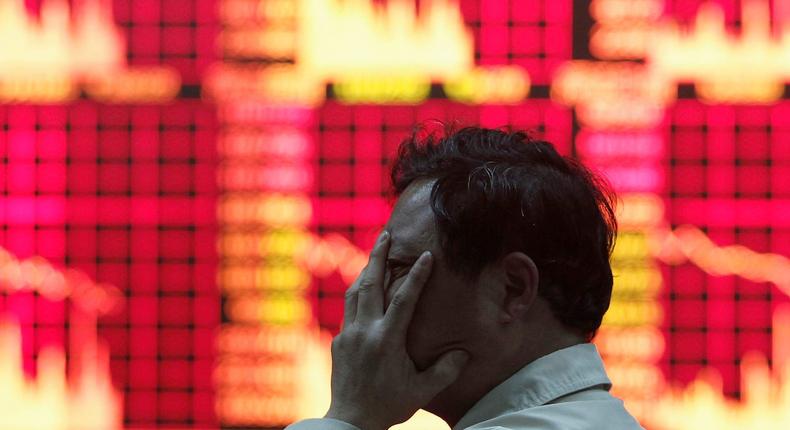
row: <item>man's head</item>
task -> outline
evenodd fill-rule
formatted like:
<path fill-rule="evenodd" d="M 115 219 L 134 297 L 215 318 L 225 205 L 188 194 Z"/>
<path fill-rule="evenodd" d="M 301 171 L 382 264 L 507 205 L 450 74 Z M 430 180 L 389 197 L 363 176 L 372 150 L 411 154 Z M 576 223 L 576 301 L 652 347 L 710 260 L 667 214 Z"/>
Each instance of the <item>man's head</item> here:
<path fill-rule="evenodd" d="M 558 326 L 582 340 L 589 340 L 594 336 L 609 305 L 613 281 L 609 260 L 616 230 L 612 196 L 601 180 L 579 163 L 559 155 L 550 143 L 530 139 L 525 133 L 469 127 L 443 134 L 416 132 L 401 144 L 392 172 L 392 182 L 398 200 L 387 227 L 393 236 L 388 265 L 390 287 L 386 297 L 391 298 L 401 278 L 423 250 L 431 250 L 435 256 L 433 272 L 424 289 L 409 331 L 407 348 L 418 366 L 426 366 L 441 353 L 457 348 L 469 350 L 472 354 L 510 338 L 538 339 L 535 332 L 555 321 Z"/>

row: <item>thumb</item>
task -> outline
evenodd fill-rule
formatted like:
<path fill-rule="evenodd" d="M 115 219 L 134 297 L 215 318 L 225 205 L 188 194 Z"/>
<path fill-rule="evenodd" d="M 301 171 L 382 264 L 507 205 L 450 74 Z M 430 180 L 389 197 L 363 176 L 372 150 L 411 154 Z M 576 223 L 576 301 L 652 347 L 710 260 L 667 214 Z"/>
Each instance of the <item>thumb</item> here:
<path fill-rule="evenodd" d="M 422 380 L 423 386 L 431 397 L 437 394 L 455 381 L 463 368 L 469 360 L 469 355 L 466 351 L 460 350 L 454 350 L 446 353 L 439 358 L 434 365 L 422 373 Z"/>

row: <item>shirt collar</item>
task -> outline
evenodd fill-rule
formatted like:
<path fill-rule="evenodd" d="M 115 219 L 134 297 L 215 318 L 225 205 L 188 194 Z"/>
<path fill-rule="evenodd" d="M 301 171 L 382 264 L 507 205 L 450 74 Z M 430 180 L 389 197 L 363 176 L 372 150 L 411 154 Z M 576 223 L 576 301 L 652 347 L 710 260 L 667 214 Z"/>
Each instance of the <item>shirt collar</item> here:
<path fill-rule="evenodd" d="M 460 430 L 506 413 L 542 405 L 565 395 L 596 386 L 603 386 L 607 390 L 611 388 L 611 383 L 605 372 L 602 360 L 594 344 L 583 343 L 555 351 L 528 364 L 482 397 L 461 419 L 452 430 Z"/>

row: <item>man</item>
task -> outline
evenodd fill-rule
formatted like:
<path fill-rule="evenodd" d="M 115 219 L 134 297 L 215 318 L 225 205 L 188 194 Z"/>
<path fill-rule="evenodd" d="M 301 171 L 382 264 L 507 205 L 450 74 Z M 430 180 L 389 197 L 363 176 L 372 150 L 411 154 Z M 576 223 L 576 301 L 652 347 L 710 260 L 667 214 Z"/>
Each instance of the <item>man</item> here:
<path fill-rule="evenodd" d="M 642 428 L 608 391 L 611 386 L 595 346 L 590 343 L 609 305 L 613 281 L 609 260 L 616 230 L 612 197 L 602 182 L 582 165 L 559 155 L 550 144 L 530 139 L 525 133 L 471 127 L 441 134 L 417 132 L 401 144 L 391 175 L 398 200 L 384 230 L 371 253 L 369 263 L 346 294 L 343 330 L 333 341 L 332 398 L 330 409 L 323 419 L 306 420 L 287 427 L 291 430 L 382 430 L 408 419 L 419 407 L 436 414 L 455 429 L 635 429 Z"/>

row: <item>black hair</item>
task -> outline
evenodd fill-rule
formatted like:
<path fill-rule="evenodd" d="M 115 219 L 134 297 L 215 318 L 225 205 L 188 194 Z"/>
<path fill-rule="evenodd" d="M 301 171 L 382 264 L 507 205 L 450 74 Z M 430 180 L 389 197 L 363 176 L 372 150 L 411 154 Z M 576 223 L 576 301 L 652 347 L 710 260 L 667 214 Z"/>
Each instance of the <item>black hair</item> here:
<path fill-rule="evenodd" d="M 613 249 L 617 228 L 614 210 L 615 197 L 605 180 L 572 158 L 561 156 L 550 143 L 532 138 L 525 132 L 469 127 L 456 130 L 448 127 L 442 132 L 427 132 L 424 127 L 418 127 L 400 145 L 390 174 L 395 196 L 399 196 L 415 180 L 433 180 L 430 203 L 436 218 L 440 241 L 447 262 L 451 269 L 475 280 L 484 267 L 511 252 L 522 251 L 533 260 L 539 270 L 539 295 L 547 300 L 553 313 L 563 324 L 591 340 L 595 334 L 610 303 L 613 279 L 609 258 Z"/>

